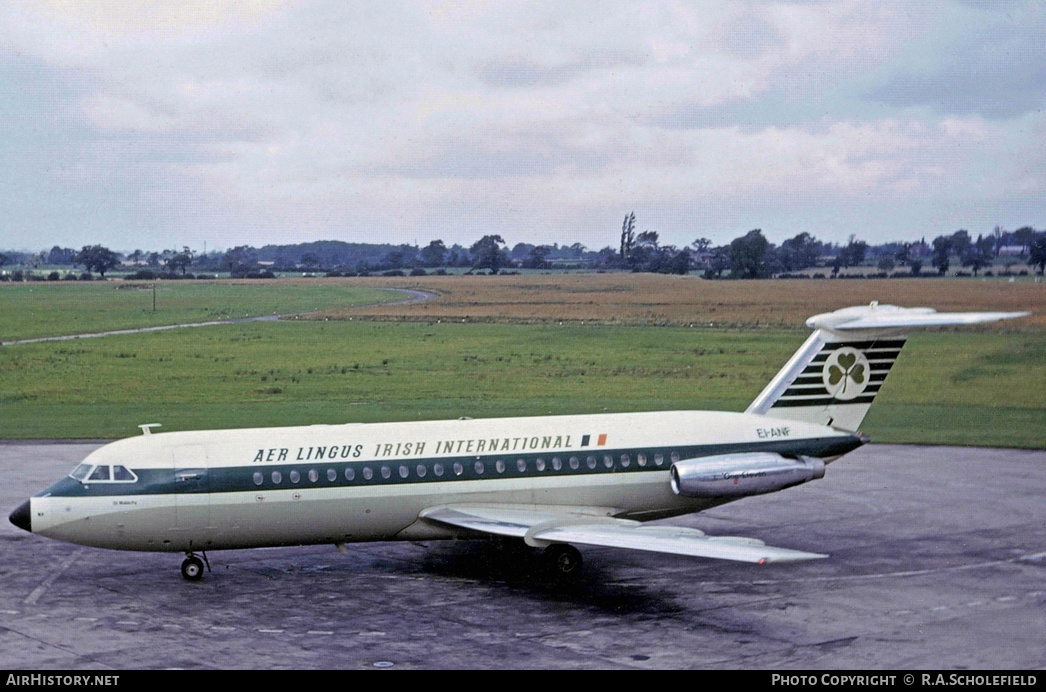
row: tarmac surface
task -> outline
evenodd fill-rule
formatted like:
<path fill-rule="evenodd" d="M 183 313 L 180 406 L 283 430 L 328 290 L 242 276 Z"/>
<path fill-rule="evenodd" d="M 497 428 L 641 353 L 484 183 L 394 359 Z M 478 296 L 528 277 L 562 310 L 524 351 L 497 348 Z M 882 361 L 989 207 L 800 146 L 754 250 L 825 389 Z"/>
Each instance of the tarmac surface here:
<path fill-rule="evenodd" d="M 830 465 L 824 480 L 670 521 L 716 534 L 758 537 L 773 545 L 831 554 L 828 560 L 764 566 L 587 547 L 580 579 L 561 585 L 544 578 L 533 558 L 481 541 L 355 544 L 344 555 L 328 546 L 209 553 L 212 571 L 193 584 L 178 573 L 182 555 L 111 551 L 64 544 L 23 532 L 5 520 L 18 504 L 69 471 L 97 444 L 2 443 L 0 453 L 0 668 L 28 670 L 229 669 L 576 669 L 756 669 L 777 671 L 833 669 L 1043 669 L 1046 661 L 1046 451 L 869 445 Z"/>

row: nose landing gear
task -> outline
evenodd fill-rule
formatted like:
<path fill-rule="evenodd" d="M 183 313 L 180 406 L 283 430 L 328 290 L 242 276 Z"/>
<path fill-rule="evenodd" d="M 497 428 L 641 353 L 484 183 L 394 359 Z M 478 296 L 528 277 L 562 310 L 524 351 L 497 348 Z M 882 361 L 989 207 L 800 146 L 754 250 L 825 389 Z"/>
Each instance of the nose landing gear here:
<path fill-rule="evenodd" d="M 203 560 L 190 551 L 186 553 L 186 558 L 181 565 L 181 573 L 184 579 L 190 581 L 197 581 L 201 579 L 203 575 L 205 561 L 208 572 L 210 569 L 209 562 L 207 562 L 206 554 L 202 552 Z"/>

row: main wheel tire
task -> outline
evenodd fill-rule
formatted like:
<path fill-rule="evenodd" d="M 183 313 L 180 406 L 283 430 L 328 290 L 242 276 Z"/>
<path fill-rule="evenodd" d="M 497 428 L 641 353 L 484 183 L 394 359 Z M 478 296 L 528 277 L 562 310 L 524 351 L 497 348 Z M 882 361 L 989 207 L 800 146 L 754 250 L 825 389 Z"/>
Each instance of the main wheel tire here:
<path fill-rule="evenodd" d="M 197 581 L 202 578 L 204 569 L 204 564 L 199 558 L 192 556 L 185 559 L 181 565 L 181 573 L 184 579 L 191 581 Z"/>
<path fill-rule="evenodd" d="M 545 549 L 545 557 L 550 568 L 555 576 L 563 578 L 568 578 L 576 576 L 580 570 L 583 559 L 579 550 L 569 544 L 554 544 Z"/>

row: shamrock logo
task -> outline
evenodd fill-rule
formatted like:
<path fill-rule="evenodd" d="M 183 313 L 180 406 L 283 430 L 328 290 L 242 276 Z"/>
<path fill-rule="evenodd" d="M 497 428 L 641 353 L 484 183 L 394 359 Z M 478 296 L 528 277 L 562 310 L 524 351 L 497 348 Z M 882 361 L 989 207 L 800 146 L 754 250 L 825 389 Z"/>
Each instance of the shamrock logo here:
<path fill-rule="evenodd" d="M 834 398 L 841 400 L 850 400 L 855 398 L 864 391 L 868 383 L 870 366 L 868 361 L 864 354 L 854 348 L 844 347 L 836 350 L 830 355 L 825 364 L 823 372 L 823 379 L 825 387 Z"/>

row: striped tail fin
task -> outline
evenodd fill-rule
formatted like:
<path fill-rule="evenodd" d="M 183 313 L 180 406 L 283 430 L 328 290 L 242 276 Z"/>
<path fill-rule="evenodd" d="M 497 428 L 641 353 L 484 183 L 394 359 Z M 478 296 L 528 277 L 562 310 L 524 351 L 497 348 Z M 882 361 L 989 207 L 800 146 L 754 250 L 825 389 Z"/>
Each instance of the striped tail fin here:
<path fill-rule="evenodd" d="M 856 432 L 906 342 L 906 331 L 914 328 L 974 324 L 1024 316 L 1026 312 L 939 313 L 929 308 L 905 308 L 874 303 L 868 306 L 854 307 L 814 316 L 807 321 L 807 326 L 816 330 L 751 404 L 746 412 L 827 425 Z"/>

